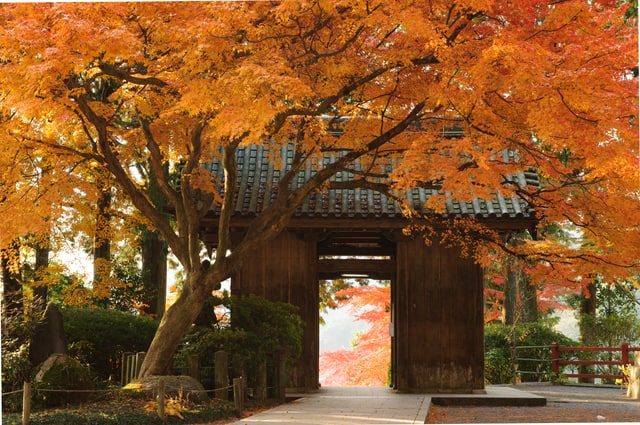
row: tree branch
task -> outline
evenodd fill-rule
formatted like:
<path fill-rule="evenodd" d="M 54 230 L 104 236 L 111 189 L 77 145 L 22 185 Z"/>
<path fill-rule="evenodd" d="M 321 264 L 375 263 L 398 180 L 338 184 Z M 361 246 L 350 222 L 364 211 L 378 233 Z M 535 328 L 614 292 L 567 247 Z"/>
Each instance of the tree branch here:
<path fill-rule="evenodd" d="M 101 71 L 105 74 L 115 78 L 139 85 L 152 85 L 160 87 L 164 87 L 168 85 L 167 83 L 160 79 L 155 77 L 139 77 L 135 76 L 130 73 L 128 68 L 123 70 L 113 65 L 105 63 L 100 63 L 98 66 Z"/>
<path fill-rule="evenodd" d="M 179 255 L 181 244 L 179 239 L 170 224 L 165 218 L 162 212 L 157 210 L 153 204 L 144 194 L 137 184 L 132 180 L 119 161 L 117 155 L 110 147 L 106 120 L 95 113 L 88 104 L 86 95 L 81 95 L 75 99 L 81 112 L 94 127 L 98 134 L 96 142 L 98 153 L 101 157 L 101 163 L 112 173 L 118 184 L 127 195 L 131 201 L 142 214 L 147 217 L 162 234 L 169 245 L 181 261 L 186 259 Z"/>

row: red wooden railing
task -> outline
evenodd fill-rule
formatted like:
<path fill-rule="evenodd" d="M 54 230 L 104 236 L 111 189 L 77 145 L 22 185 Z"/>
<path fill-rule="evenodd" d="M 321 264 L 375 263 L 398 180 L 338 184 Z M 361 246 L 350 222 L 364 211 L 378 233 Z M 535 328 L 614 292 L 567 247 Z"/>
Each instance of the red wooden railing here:
<path fill-rule="evenodd" d="M 557 343 L 553 343 L 551 347 L 552 361 L 552 371 L 555 375 L 560 373 L 560 366 L 565 365 L 625 365 L 630 363 L 629 357 L 629 353 L 640 351 L 640 347 L 632 347 L 626 342 L 619 347 L 579 347 L 561 346 Z M 621 352 L 620 360 L 584 360 L 562 359 L 560 353 L 562 352 Z M 578 373 L 562 373 L 566 377 L 589 378 L 614 379 L 626 379 L 621 371 L 619 374 Z"/>

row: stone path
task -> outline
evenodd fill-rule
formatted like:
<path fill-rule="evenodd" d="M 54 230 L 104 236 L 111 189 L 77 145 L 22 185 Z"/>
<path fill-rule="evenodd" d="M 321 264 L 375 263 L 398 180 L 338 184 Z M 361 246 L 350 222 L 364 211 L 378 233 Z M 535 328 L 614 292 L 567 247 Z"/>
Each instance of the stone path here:
<path fill-rule="evenodd" d="M 487 394 L 456 395 L 432 394 L 404 394 L 385 387 L 324 387 L 316 392 L 301 395 L 297 400 L 284 404 L 233 423 L 232 425 L 275 424 L 320 425 L 389 424 L 407 424 L 424 423 L 433 398 L 451 400 L 454 405 L 457 401 L 467 403 L 490 405 L 508 403 L 520 405 L 533 403 L 542 406 L 546 400 L 542 397 L 507 387 L 492 387 L 487 389 Z"/>

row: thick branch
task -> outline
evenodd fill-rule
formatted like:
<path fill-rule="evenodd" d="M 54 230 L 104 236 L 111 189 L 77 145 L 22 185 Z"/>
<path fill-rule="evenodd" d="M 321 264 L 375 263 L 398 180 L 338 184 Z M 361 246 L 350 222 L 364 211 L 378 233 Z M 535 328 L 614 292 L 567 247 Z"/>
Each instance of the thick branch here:
<path fill-rule="evenodd" d="M 165 172 L 164 163 L 161 152 L 150 129 L 150 123 L 146 120 L 142 119 L 141 122 L 141 126 L 147 142 L 147 148 L 149 151 L 151 159 L 151 164 L 157 177 L 159 186 L 163 194 L 169 201 L 171 206 L 177 209 L 181 207 L 179 202 L 179 198 L 175 190 L 168 184 L 168 177 Z"/>
<path fill-rule="evenodd" d="M 294 211 L 307 196 L 327 181 L 336 173 L 366 154 L 374 151 L 400 134 L 420 117 L 421 112 L 425 105 L 424 103 L 418 103 L 402 121 L 365 145 L 364 149 L 349 152 L 332 163 L 322 168 L 301 187 L 297 190 L 279 194 L 278 199 L 265 210 L 252 224 L 249 228 L 242 244 L 233 252 L 231 256 L 242 256 L 249 249 L 249 245 L 264 242 L 283 229 Z"/>
<path fill-rule="evenodd" d="M 140 85 L 152 85 L 160 87 L 164 87 L 168 85 L 167 83 L 158 78 L 154 77 L 138 77 L 133 75 L 126 69 L 121 69 L 109 64 L 105 63 L 101 63 L 99 66 L 100 70 L 107 75 L 135 84 Z"/>
<path fill-rule="evenodd" d="M 119 161 L 117 155 L 110 147 L 109 142 L 106 120 L 95 113 L 88 104 L 86 97 L 84 95 L 77 98 L 77 103 L 82 113 L 95 128 L 98 133 L 97 144 L 99 152 L 102 156 L 102 162 L 113 175 L 119 185 L 139 211 L 152 222 L 155 227 L 160 231 L 172 250 L 179 251 L 180 241 L 169 223 L 165 218 L 161 211 L 158 211 L 152 203 L 139 188 L 136 183 L 132 180 Z M 177 253 L 178 259 L 183 260 Z"/>
<path fill-rule="evenodd" d="M 237 171 L 236 150 L 237 144 L 224 146 L 222 162 L 224 169 L 224 197 L 221 208 L 221 212 L 218 223 L 218 254 L 216 258 L 216 262 L 225 257 L 227 250 L 231 249 L 230 230 L 230 223 L 234 208 L 234 195 L 237 178 Z"/>

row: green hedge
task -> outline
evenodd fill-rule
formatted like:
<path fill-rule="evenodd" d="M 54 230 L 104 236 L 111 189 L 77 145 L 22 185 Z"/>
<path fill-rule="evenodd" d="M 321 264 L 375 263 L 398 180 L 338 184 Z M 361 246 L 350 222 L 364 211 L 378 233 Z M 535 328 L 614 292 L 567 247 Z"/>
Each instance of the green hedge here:
<path fill-rule="evenodd" d="M 64 329 L 69 347 L 70 355 L 90 365 L 94 373 L 104 380 L 112 379 L 119 380 L 121 355 L 122 352 L 135 352 L 148 350 L 159 323 L 146 317 L 109 309 L 78 307 L 62 307 Z"/>

